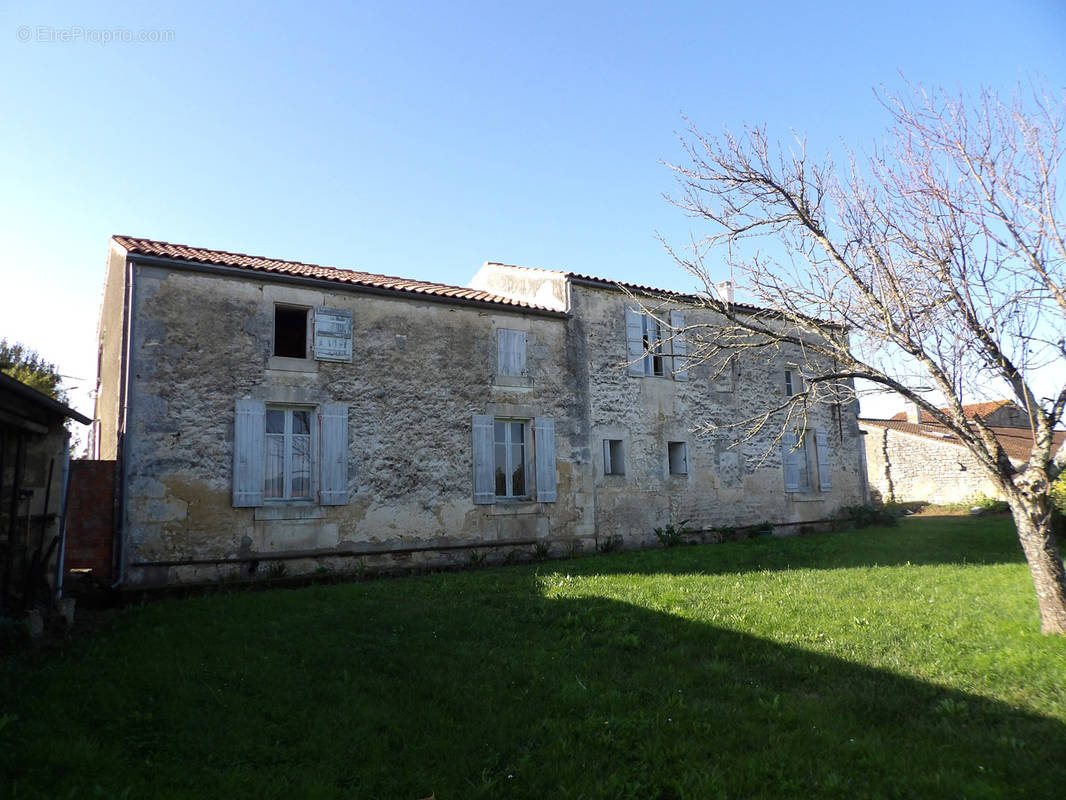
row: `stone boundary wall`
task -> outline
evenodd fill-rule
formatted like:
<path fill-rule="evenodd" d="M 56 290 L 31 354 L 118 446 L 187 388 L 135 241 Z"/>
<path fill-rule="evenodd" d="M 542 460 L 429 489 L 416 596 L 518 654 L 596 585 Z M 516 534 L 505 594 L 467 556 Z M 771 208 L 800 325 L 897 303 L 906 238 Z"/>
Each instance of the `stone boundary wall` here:
<path fill-rule="evenodd" d="M 875 499 L 878 493 L 883 502 L 912 502 L 919 501 L 940 504 L 961 503 L 978 496 L 1002 497 L 1000 493 L 974 456 L 961 446 L 861 422 L 866 448 L 869 485 Z"/>

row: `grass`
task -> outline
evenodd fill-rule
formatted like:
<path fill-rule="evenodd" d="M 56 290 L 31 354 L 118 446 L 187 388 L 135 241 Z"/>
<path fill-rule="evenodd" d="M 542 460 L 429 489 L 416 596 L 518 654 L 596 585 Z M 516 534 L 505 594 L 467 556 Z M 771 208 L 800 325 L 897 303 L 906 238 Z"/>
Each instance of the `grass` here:
<path fill-rule="evenodd" d="M 618 798 L 815 797 L 1060 798 L 1066 781 L 1066 640 L 1041 636 L 1032 586 L 1008 519 L 912 518 L 896 528 L 606 555 L 564 562 L 282 591 L 209 596 L 130 609 L 105 631 L 6 661 L 0 668 L 0 789 L 13 797 L 95 797 Z"/>

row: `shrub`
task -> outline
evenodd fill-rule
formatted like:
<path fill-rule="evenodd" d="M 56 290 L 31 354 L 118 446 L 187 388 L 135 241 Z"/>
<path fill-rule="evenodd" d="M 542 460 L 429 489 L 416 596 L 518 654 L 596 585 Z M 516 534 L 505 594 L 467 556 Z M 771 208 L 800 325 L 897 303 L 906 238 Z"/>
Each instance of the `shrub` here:
<path fill-rule="evenodd" d="M 1009 505 L 1005 500 L 985 495 L 979 495 L 968 501 L 969 508 L 980 508 L 987 513 L 1001 513 L 1009 510 Z"/>
<path fill-rule="evenodd" d="M 688 519 L 678 523 L 670 523 L 664 526 L 655 528 L 655 533 L 660 542 L 666 547 L 672 547 L 686 543 L 686 535 L 692 531 L 687 526 Z"/>

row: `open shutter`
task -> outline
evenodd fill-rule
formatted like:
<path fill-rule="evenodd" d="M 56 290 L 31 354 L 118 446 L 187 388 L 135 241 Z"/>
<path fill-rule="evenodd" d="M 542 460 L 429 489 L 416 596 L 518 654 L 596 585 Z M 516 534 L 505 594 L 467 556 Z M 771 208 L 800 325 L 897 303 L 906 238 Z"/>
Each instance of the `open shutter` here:
<path fill-rule="evenodd" d="M 555 502 L 557 497 L 555 431 L 554 420 L 550 418 L 535 418 L 534 423 L 534 440 L 536 475 L 536 498 L 538 502 Z"/>
<path fill-rule="evenodd" d="M 314 312 L 314 358 L 318 360 L 346 362 L 351 363 L 353 359 L 352 339 L 353 335 L 353 313 L 349 310 L 321 307 L 315 307 Z"/>
<path fill-rule="evenodd" d="M 322 406 L 320 413 L 320 489 L 319 496 L 321 505 L 346 505 L 348 501 L 348 406 L 343 404 L 327 404 Z"/>
<path fill-rule="evenodd" d="M 236 403 L 234 434 L 233 490 L 232 505 L 236 507 L 256 507 L 263 506 L 264 486 L 265 432 L 265 405 L 262 401 L 243 399 L 239 399 Z"/>
<path fill-rule="evenodd" d="M 610 440 L 604 438 L 603 443 L 604 474 L 608 475 L 613 473 L 612 467 L 610 447 Z"/>
<path fill-rule="evenodd" d="M 786 431 L 781 436 L 782 459 L 784 468 L 785 491 L 790 492 L 799 492 L 799 460 L 803 455 L 796 449 L 797 441 L 796 434 L 790 431 Z"/>
<path fill-rule="evenodd" d="M 498 329 L 497 334 L 498 355 L 497 374 L 504 376 L 524 376 L 526 372 L 526 333 L 522 331 L 503 329 Z"/>
<path fill-rule="evenodd" d="M 678 311 L 670 311 L 670 325 L 672 329 L 672 348 L 673 357 L 672 362 L 673 376 L 675 380 L 688 380 L 687 363 L 687 343 L 684 332 L 685 325 L 683 312 Z"/>
<path fill-rule="evenodd" d="M 642 314 L 626 306 L 625 313 L 626 341 L 627 345 L 628 374 L 633 376 L 644 377 L 645 373 L 644 360 L 644 352 L 642 322 Z"/>
<path fill-rule="evenodd" d="M 493 443 L 494 418 L 490 415 L 473 415 L 473 454 L 474 504 L 495 504 L 494 460 Z"/>
<path fill-rule="evenodd" d="M 815 438 L 818 466 L 819 486 L 820 492 L 828 492 L 831 488 L 828 441 L 825 432 L 819 429 L 815 429 Z"/>

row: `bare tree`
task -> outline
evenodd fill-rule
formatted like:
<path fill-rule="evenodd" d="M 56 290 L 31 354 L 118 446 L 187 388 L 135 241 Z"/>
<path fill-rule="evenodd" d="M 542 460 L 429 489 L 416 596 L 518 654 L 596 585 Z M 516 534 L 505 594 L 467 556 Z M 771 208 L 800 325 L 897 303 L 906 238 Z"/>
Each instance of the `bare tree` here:
<path fill-rule="evenodd" d="M 680 192 L 669 200 L 693 216 L 712 224 L 712 232 L 683 249 L 669 248 L 675 260 L 702 282 L 701 301 L 722 319 L 712 330 L 686 332 L 692 356 L 720 366 L 729 355 L 796 347 L 805 352 L 804 387 L 782 406 L 744 421 L 749 426 L 765 425 L 818 402 L 837 401 L 860 378 L 901 394 L 953 433 L 971 451 L 1007 498 L 1036 589 L 1044 632 L 1066 634 L 1066 574 L 1051 520 L 1050 484 L 1066 467 L 1066 447 L 1053 448 L 1053 431 L 1066 408 L 1066 216 L 1056 191 L 1064 176 L 1064 100 L 1036 90 L 1018 91 L 1008 102 L 987 91 L 973 100 L 911 86 L 905 93 L 879 96 L 893 121 L 885 143 L 864 159 L 851 154 L 840 171 L 830 158 L 812 159 L 798 137 L 790 148 L 772 147 L 763 128 L 746 128 L 741 135 L 704 136 L 692 125 L 682 137 L 687 157 L 684 164 L 668 164 L 678 177 Z M 1027 411 L 1034 443 L 1027 463 L 1016 468 L 983 420 L 965 418 L 963 402 L 1008 395 Z M 712 273 L 723 261 L 765 314 L 737 305 L 713 283 Z"/>

